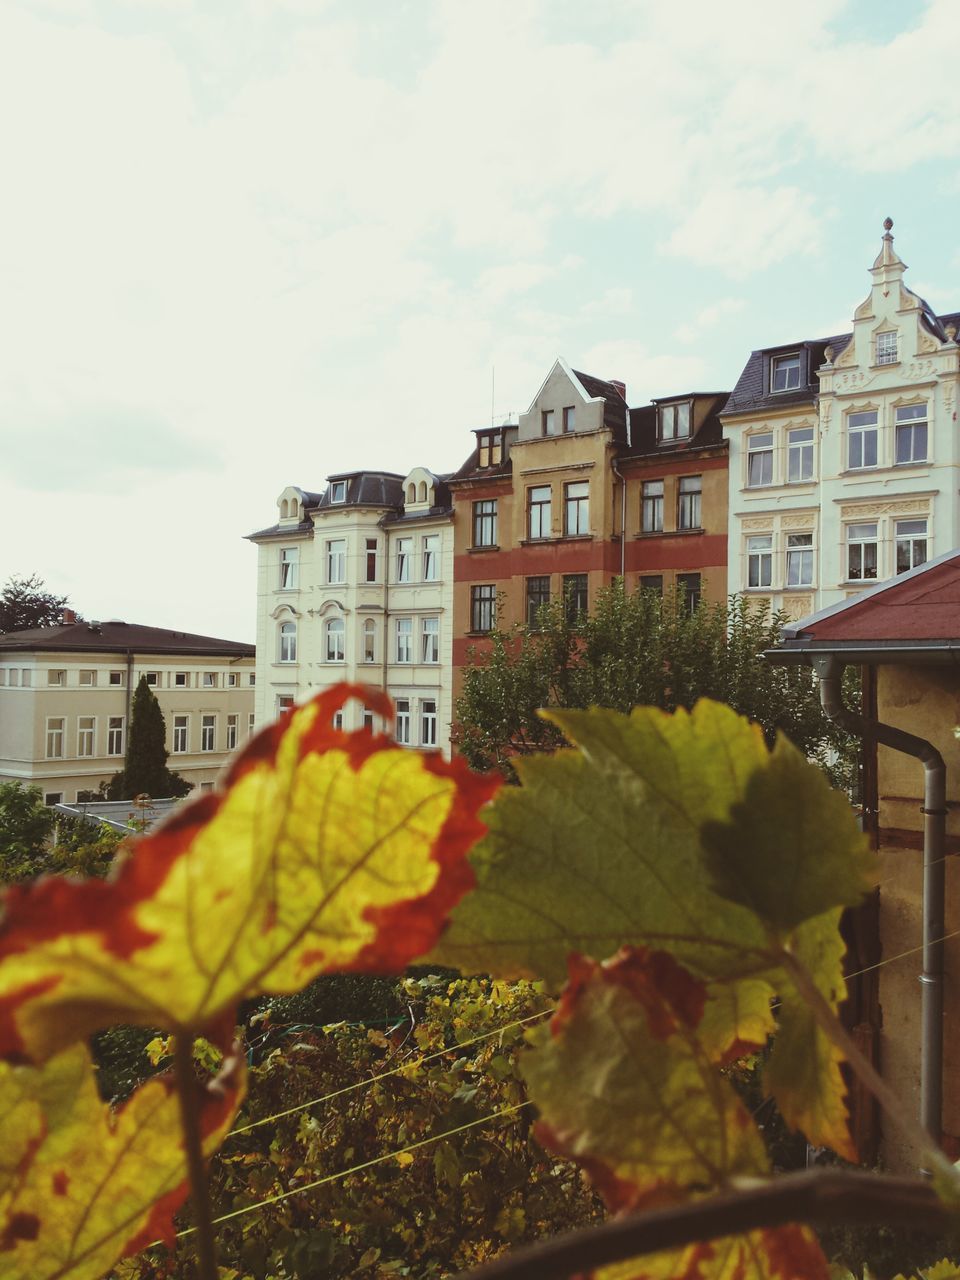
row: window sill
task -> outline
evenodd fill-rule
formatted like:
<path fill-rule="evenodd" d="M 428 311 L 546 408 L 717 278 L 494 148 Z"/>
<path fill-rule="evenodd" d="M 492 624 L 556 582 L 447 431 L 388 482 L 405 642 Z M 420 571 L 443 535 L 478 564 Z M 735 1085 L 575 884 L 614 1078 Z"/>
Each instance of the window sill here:
<path fill-rule="evenodd" d="M 656 539 L 674 537 L 681 537 L 698 536 L 702 535 L 707 531 L 702 527 L 695 528 L 653 531 L 647 532 L 638 532 L 633 535 L 638 539 Z"/>
<path fill-rule="evenodd" d="M 519 546 L 537 546 L 555 544 L 561 544 L 573 542 L 583 542 L 596 540 L 594 534 L 579 534 L 575 535 L 552 535 L 546 538 L 520 539 Z"/>
<path fill-rule="evenodd" d="M 500 550 L 499 544 L 486 544 L 467 547 L 467 554 L 474 554 L 486 552 L 496 552 Z"/>
<path fill-rule="evenodd" d="M 484 638 L 488 637 L 492 634 L 494 629 L 486 630 L 479 631 L 475 630 L 471 630 L 466 633 L 467 637 L 472 638 Z"/>
<path fill-rule="evenodd" d="M 902 363 L 899 358 L 891 361 L 876 362 L 872 363 L 869 367 L 876 370 L 885 369 L 896 368 Z"/>

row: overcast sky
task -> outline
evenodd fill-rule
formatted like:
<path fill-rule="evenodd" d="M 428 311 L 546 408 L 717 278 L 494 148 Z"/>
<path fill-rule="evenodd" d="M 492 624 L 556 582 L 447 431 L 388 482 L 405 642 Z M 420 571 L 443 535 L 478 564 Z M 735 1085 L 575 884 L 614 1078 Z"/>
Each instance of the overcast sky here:
<path fill-rule="evenodd" d="M 472 429 L 528 405 L 557 354 L 594 375 L 626 381 L 631 404 L 689 389 L 730 389 L 752 347 L 848 329 L 889 213 L 909 284 L 939 312 L 960 309 L 959 176 L 955 74 L 960 61 L 960 11 L 955 1 L 809 0 L 800 6 L 752 0 L 293 0 L 0 0 L 0 155 L 4 158 L 0 282 L 0 578 L 36 571 L 89 617 L 112 617 L 244 640 L 254 638 L 256 549 L 242 536 L 275 520 L 275 498 L 288 482 L 318 490 L 329 473 L 355 467 L 453 469 L 469 454 Z"/>

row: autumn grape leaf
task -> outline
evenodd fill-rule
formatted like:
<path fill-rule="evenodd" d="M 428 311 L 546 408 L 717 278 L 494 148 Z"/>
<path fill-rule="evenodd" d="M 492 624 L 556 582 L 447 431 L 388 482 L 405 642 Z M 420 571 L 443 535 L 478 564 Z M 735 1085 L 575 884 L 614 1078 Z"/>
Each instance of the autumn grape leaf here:
<path fill-rule="evenodd" d="M 173 1244 L 172 1215 L 188 1193 L 178 1096 L 166 1079 L 157 1077 L 140 1087 L 116 1113 L 98 1098 L 88 1050 L 79 1044 L 55 1056 L 43 1067 L 0 1065 L 0 1112 L 4 1117 L 4 1151 L 0 1168 L 0 1271 L 6 1280 L 94 1280 L 120 1259 L 161 1238 Z M 242 1096 L 242 1064 L 234 1058 L 227 1073 L 203 1091 L 200 1115 L 205 1152 L 209 1154 L 219 1145 L 231 1125 Z"/>
<path fill-rule="evenodd" d="M 767 1228 L 741 1235 L 702 1242 L 601 1267 L 582 1275 L 581 1280 L 829 1280 L 831 1272 L 813 1231 L 802 1225 L 789 1224 L 776 1228 Z"/>
<path fill-rule="evenodd" d="M 433 945 L 453 904 L 473 882 L 466 853 L 484 829 L 477 812 L 497 787 L 493 780 L 472 774 L 463 762 L 405 750 L 367 732 L 343 733 L 332 728 L 333 713 L 349 696 L 358 697 L 385 717 L 393 710 L 385 695 L 363 687 L 341 685 L 299 708 L 255 737 L 230 767 L 223 786 L 181 809 L 165 825 L 143 838 L 112 881 L 72 882 L 58 877 L 9 889 L 0 940 L 0 1054 L 18 1060 L 42 1061 L 62 1046 L 117 1021 L 194 1032 L 217 1027 L 245 995 L 298 990 L 320 972 L 399 970 Z"/>
<path fill-rule="evenodd" d="M 761 1137 L 728 1081 L 723 1078 L 697 1035 L 710 1001 L 709 991 L 666 953 L 629 948 L 603 965 L 575 956 L 570 961 L 570 980 L 551 1023 L 529 1033 L 535 1050 L 525 1055 L 521 1065 L 531 1099 L 539 1109 L 538 1138 L 557 1153 L 582 1163 L 612 1209 L 683 1199 L 694 1191 L 726 1186 L 736 1176 L 764 1174 L 768 1166 Z M 720 1035 L 720 1023 L 734 1011 L 730 1002 L 721 998 L 711 1015 L 709 1035 L 715 1048 L 743 1038 L 733 1025 Z"/>

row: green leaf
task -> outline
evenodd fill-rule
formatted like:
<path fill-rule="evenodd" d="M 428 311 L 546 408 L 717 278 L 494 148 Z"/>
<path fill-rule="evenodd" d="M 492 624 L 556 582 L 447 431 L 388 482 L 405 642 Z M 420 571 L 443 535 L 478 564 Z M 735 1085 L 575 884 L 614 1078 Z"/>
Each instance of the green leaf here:
<path fill-rule="evenodd" d="M 728 821 L 707 821 L 702 829 L 707 863 L 716 889 L 723 897 L 747 907 L 780 934 L 788 934 L 804 921 L 836 906 L 855 906 L 870 888 L 874 861 L 868 850 L 865 837 L 857 830 L 846 795 L 832 789 L 820 771 L 813 768 L 787 740 L 780 737 L 765 767 L 758 770 L 750 777 L 743 799 L 732 805 Z"/>

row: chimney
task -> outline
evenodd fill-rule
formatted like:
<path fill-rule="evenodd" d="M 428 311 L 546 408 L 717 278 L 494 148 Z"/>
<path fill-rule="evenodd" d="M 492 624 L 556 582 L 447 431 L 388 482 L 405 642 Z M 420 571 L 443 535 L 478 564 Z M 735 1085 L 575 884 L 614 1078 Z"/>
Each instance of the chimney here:
<path fill-rule="evenodd" d="M 608 379 L 610 385 L 617 389 L 617 390 L 626 403 L 627 393 L 626 384 L 621 381 L 613 379 Z"/>
<path fill-rule="evenodd" d="M 67 608 L 62 609 L 62 625 L 68 625 L 76 623 L 77 619 L 76 613 L 73 609 Z"/>

